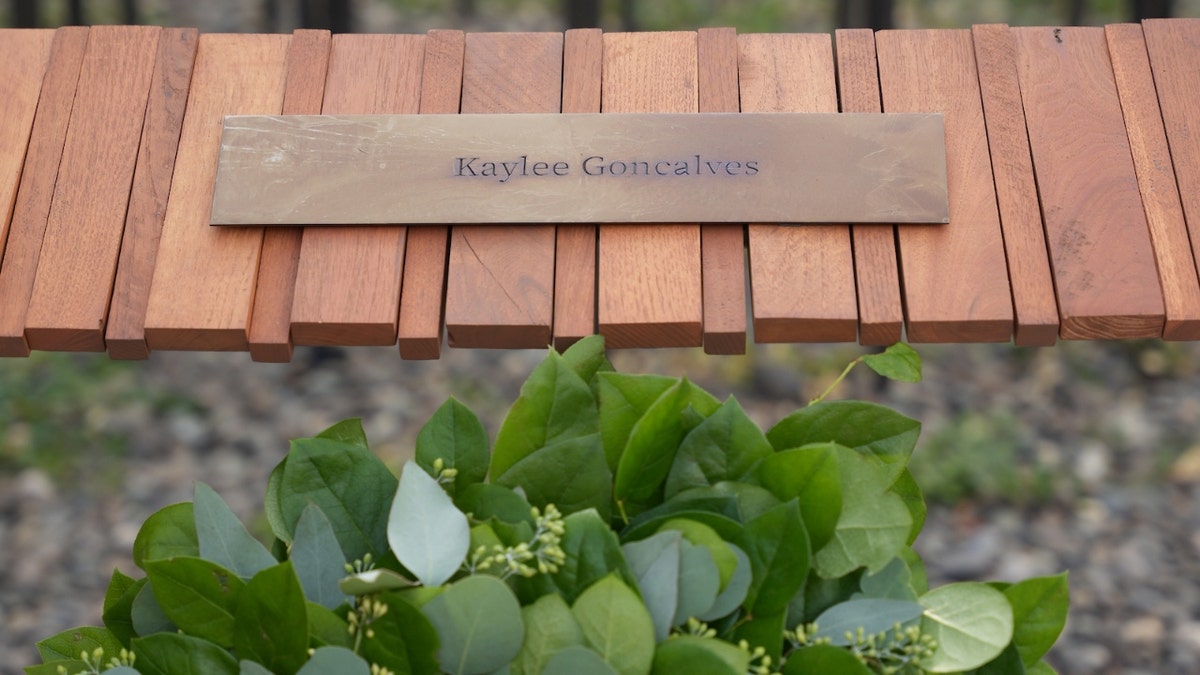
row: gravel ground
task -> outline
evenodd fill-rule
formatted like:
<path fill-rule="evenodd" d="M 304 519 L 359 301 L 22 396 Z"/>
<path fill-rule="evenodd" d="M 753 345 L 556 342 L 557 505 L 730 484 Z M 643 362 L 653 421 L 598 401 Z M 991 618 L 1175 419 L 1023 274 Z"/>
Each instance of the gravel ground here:
<path fill-rule="evenodd" d="M 1179 674 L 1200 672 L 1200 443 L 1194 432 L 1200 425 L 1200 345 L 1062 344 L 1053 349 L 1021 350 L 1006 346 L 922 347 L 927 377 L 922 384 L 885 384 L 864 369 L 854 371 L 835 396 L 881 401 L 925 422 L 917 457 L 938 452 L 963 459 L 964 471 L 995 459 L 1017 476 L 1015 485 L 999 490 L 986 481 L 952 503 L 931 503 L 929 521 L 918 544 L 936 584 L 957 579 L 1011 579 L 1071 570 L 1072 615 L 1051 660 L 1061 673 Z M 0 673 L 7 675 L 37 661 L 33 641 L 75 625 L 98 623 L 104 586 L 113 567 L 134 572 L 128 553 L 141 521 L 163 505 L 188 500 L 195 480 L 213 485 L 246 521 L 261 524 L 260 503 L 268 472 L 286 450 L 288 438 L 313 434 L 344 417 L 361 416 L 376 451 L 398 466 L 421 425 L 451 393 L 475 409 L 494 435 L 505 409 L 541 352 L 450 351 L 438 362 L 403 362 L 389 349 L 299 350 L 292 365 L 251 365 L 246 354 L 160 354 L 110 375 L 119 386 L 139 392 L 137 398 L 101 397 L 79 402 L 85 438 L 116 435 L 125 441 L 116 454 L 84 442 L 66 462 L 35 462 L 21 470 L 0 474 Z M 769 425 L 818 393 L 859 350 L 854 347 L 776 347 L 756 349 L 746 358 L 706 358 L 696 350 L 620 352 L 613 356 L 620 370 L 688 374 L 720 397 L 733 392 L 760 423 Z M 93 356 L 63 358 L 58 367 L 86 369 Z M 942 483 L 932 497 L 971 478 Z M 7 442 L 20 442 L 10 428 Z"/>

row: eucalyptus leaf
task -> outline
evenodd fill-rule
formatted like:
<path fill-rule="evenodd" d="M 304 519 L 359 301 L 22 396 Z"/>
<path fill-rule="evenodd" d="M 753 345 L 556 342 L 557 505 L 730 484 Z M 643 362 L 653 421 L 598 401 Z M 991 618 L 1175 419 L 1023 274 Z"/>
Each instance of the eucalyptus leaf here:
<path fill-rule="evenodd" d="M 144 571 L 146 561 L 164 559 L 176 556 L 200 556 L 192 502 L 185 502 L 164 507 L 150 516 L 143 524 L 136 536 L 132 554 L 134 563 Z"/>
<path fill-rule="evenodd" d="M 624 544 L 622 550 L 636 580 L 646 607 L 654 624 L 656 641 L 660 642 L 666 639 L 675 621 L 676 609 L 679 605 L 680 593 L 681 554 L 683 535 L 679 530 L 663 530 L 643 540 Z"/>
<path fill-rule="evenodd" d="M 277 675 L 293 675 L 307 661 L 309 642 L 309 624 L 307 616 L 307 603 L 291 562 L 287 561 L 261 571 L 250 580 L 238 595 L 235 616 L 234 648 L 240 657 L 251 659 L 265 666 Z"/>
<path fill-rule="evenodd" d="M 870 573 L 879 570 L 904 548 L 912 525 L 912 518 L 902 499 L 886 489 L 890 483 L 886 467 L 876 458 L 843 447 L 837 449 L 843 498 L 843 507 L 832 540 L 814 554 L 814 563 L 819 574 L 827 578 L 840 577 L 859 567 L 866 567 Z"/>
<path fill-rule="evenodd" d="M 547 662 L 545 668 L 541 671 L 542 675 L 618 675 L 616 671 L 596 652 L 585 647 L 575 646 L 565 648 L 553 654 Z"/>
<path fill-rule="evenodd" d="M 298 671 L 296 675 L 329 675 L 333 674 L 342 675 L 370 675 L 370 669 L 369 664 L 351 650 L 341 647 L 323 647 L 315 650 L 306 664 Z"/>
<path fill-rule="evenodd" d="M 198 481 L 194 489 L 194 502 L 193 506 L 200 557 L 225 567 L 244 579 L 248 579 L 258 572 L 278 562 L 262 544 L 251 536 L 245 527 L 221 497 L 210 486 Z"/>
<path fill-rule="evenodd" d="M 702 522 L 686 518 L 675 518 L 664 523 L 660 530 L 675 530 L 681 532 L 685 540 L 693 544 L 705 547 L 709 552 L 719 574 L 720 588 L 724 588 L 732 577 L 737 564 L 737 560 L 728 542 L 721 538 L 717 532 Z"/>
<path fill-rule="evenodd" d="M 859 582 L 862 596 L 867 598 L 915 601 L 919 595 L 912 585 L 912 573 L 905 560 L 898 556 L 877 572 L 873 574 L 864 574 Z"/>
<path fill-rule="evenodd" d="M 383 591 L 403 589 L 414 586 L 415 582 L 391 570 L 384 568 L 378 568 L 343 577 L 338 583 L 339 591 L 345 595 L 358 596 L 371 594 Z"/>
<path fill-rule="evenodd" d="M 715 601 L 720 589 L 720 577 L 718 568 L 709 549 L 705 546 L 692 544 L 685 538 L 681 543 L 679 583 L 679 599 L 672 625 L 681 625 L 690 618 L 697 617 L 711 608 Z"/>
<path fill-rule="evenodd" d="M 573 513 L 564 519 L 565 530 L 560 545 L 567 558 L 551 576 L 554 585 L 569 603 L 573 603 L 589 586 L 613 573 L 617 574 L 628 583 L 635 584 L 634 577 L 627 564 L 617 537 L 608 525 L 594 510 Z"/>
<path fill-rule="evenodd" d="M 861 358 L 862 362 L 880 375 L 892 380 L 915 383 L 922 380 L 922 365 L 920 357 L 914 349 L 905 343 L 899 342 L 890 346 L 881 353 L 865 355 Z"/>
<path fill-rule="evenodd" d="M 178 628 L 166 615 L 158 603 L 148 579 L 144 579 L 131 607 L 130 618 L 134 634 L 141 636 L 145 636 L 161 632 L 178 632 Z"/>
<path fill-rule="evenodd" d="M 239 669 L 239 675 L 273 675 L 270 671 L 261 665 L 255 662 L 247 660 L 242 660 L 238 663 Z"/>
<path fill-rule="evenodd" d="M 602 440 L 607 464 L 612 472 L 616 471 L 633 427 L 655 401 L 679 380 L 675 378 L 656 375 L 629 374 L 613 372 L 601 372 L 596 375 L 596 394 L 601 414 L 600 419 Z"/>
<path fill-rule="evenodd" d="M 333 609 L 348 601 L 349 597 L 339 589 L 339 582 L 345 575 L 346 561 L 341 552 L 332 524 L 316 504 L 309 504 L 302 512 L 296 526 L 290 557 L 306 598 L 328 609 Z"/>
<path fill-rule="evenodd" d="M 887 483 L 890 487 L 906 466 L 920 432 L 920 423 L 888 408 L 874 403 L 858 401 L 825 401 L 799 410 L 785 417 L 767 432 L 767 438 L 777 450 L 801 447 L 808 444 L 832 442 L 878 458 L 886 465 Z"/>
<path fill-rule="evenodd" d="M 617 576 L 610 575 L 592 585 L 581 594 L 572 607 L 572 611 L 582 630 L 586 643 L 621 675 L 643 675 L 649 671 L 654 658 L 655 634 L 652 619 L 638 595 Z"/>
<path fill-rule="evenodd" d="M 395 673 L 411 673 L 415 675 L 432 675 L 439 672 L 438 659 L 439 636 L 433 625 L 421 610 L 403 599 L 397 593 L 384 593 L 379 598 L 388 608 L 384 615 L 374 620 L 371 626 L 375 636 L 363 642 L 362 654 L 370 662 L 389 669 Z"/>
<path fill-rule="evenodd" d="M 437 652 L 441 668 L 452 675 L 479 675 L 492 672 L 509 663 L 519 653 L 524 637 L 524 627 L 519 603 L 504 582 L 485 574 L 467 577 L 451 585 L 443 592 L 424 605 L 422 611 L 436 630 L 441 642 Z"/>
<path fill-rule="evenodd" d="M 689 635 L 681 635 L 660 643 L 655 650 L 652 672 L 656 675 L 672 675 L 684 673 L 702 675 L 743 675 L 750 671 L 749 653 L 727 642 L 711 638 L 705 638 Z"/>
<path fill-rule="evenodd" d="M 340 614 L 310 601 L 307 604 L 307 611 L 310 639 L 313 646 L 338 646 L 350 648 L 353 646 L 353 636 L 350 632 L 348 623 Z"/>
<path fill-rule="evenodd" d="M 936 588 L 921 596 L 919 601 L 925 608 L 921 624 L 922 633 L 931 635 L 938 645 L 933 656 L 921 664 L 931 673 L 951 673 L 980 667 L 998 656 L 1013 638 L 1013 608 L 1002 593 L 982 583 L 962 582 Z"/>
<path fill-rule="evenodd" d="M 222 647 L 233 647 L 235 627 L 234 609 L 245 583 L 233 572 L 205 559 L 181 556 L 169 559 L 147 562 L 146 571 L 158 605 L 170 621 L 185 633 L 210 641 Z"/>
<path fill-rule="evenodd" d="M 426 586 L 439 586 L 456 573 L 466 556 L 470 542 L 469 524 L 467 518 L 455 505 L 439 484 L 414 462 L 410 460 L 404 466 L 392 505 L 387 527 L 387 537 L 396 558 Z"/>
<path fill-rule="evenodd" d="M 763 459 L 757 468 L 756 475 L 758 482 L 780 500 L 797 499 L 813 550 L 820 550 L 833 537 L 843 506 L 843 499 L 837 445 L 833 443 L 818 443 L 781 451 Z"/>
<path fill-rule="evenodd" d="M 226 649 L 204 639 L 177 633 L 159 633 L 150 636 L 135 638 L 132 642 L 132 649 L 136 656 L 136 665 L 140 675 L 178 675 L 182 673 L 190 673 L 210 675 L 239 675 L 240 671 L 237 661 Z"/>
<path fill-rule="evenodd" d="M 415 461 L 432 476 L 437 476 L 433 466 L 436 460 L 442 460 L 444 469 L 455 469 L 457 473 L 449 486 L 452 495 L 474 484 L 482 483 L 487 475 L 490 453 L 487 433 L 479 419 L 468 407 L 451 397 L 440 407 L 421 429 L 416 439 Z"/>
<path fill-rule="evenodd" d="M 737 401 L 731 396 L 714 412 L 688 433 L 680 445 L 667 477 L 664 496 L 668 498 L 687 488 L 707 486 L 723 481 L 741 481 L 752 475 L 757 462 L 773 454 L 773 448 L 757 424 L 750 419 Z"/>
<path fill-rule="evenodd" d="M 1005 596 L 1013 607 L 1014 626 L 1013 643 L 1025 666 L 1032 667 L 1049 651 L 1063 630 L 1067 619 L 1069 602 L 1069 590 L 1067 573 L 1058 575 L 1033 578 L 1016 583 L 1003 590 Z"/>
<path fill-rule="evenodd" d="M 829 645 L 815 645 L 805 647 L 792 652 L 782 670 L 782 675 L 812 675 L 816 674 L 843 675 L 873 675 L 872 671 L 847 650 Z"/>
<path fill-rule="evenodd" d="M 754 614 L 773 614 L 785 611 L 793 596 L 802 589 L 810 567 L 811 557 L 808 538 L 797 501 L 792 500 L 773 509 L 748 522 L 738 543 L 751 560 L 753 577 L 745 602 L 746 609 Z"/>
<path fill-rule="evenodd" d="M 675 518 L 686 518 L 703 523 L 713 529 L 723 538 L 730 540 L 736 539 L 742 529 L 741 523 L 743 519 L 738 496 L 727 492 L 720 492 L 711 487 L 687 490 L 661 504 L 633 517 L 621 534 L 623 540 L 628 541 L 641 539 L 655 532 L 666 522 Z"/>
<path fill-rule="evenodd" d="M 123 646 L 112 633 L 104 628 L 85 626 L 64 631 L 36 643 L 36 647 L 43 662 L 72 659 L 77 659 L 82 651 L 90 655 L 95 649 L 100 648 L 110 655 L 116 655 Z"/>
<path fill-rule="evenodd" d="M 311 502 L 319 506 L 332 525 L 346 560 L 359 560 L 369 553 L 377 560 L 382 560 L 388 550 L 387 527 L 390 501 L 396 490 L 397 480 L 383 463 L 368 450 L 356 444 L 317 437 L 293 440 L 280 483 L 279 504 L 288 532 L 294 532 L 295 525 L 304 509 Z"/>
<path fill-rule="evenodd" d="M 512 675 L 536 675 L 543 673 L 547 663 L 554 654 L 564 649 L 584 645 L 583 634 L 569 607 L 558 593 L 550 593 L 539 598 L 534 603 L 520 608 L 525 634 L 520 650 L 510 665 Z"/>
<path fill-rule="evenodd" d="M 818 630 L 815 637 L 828 639 L 830 644 L 837 646 L 847 646 L 853 644 L 855 638 L 846 635 L 854 636 L 860 628 L 867 635 L 874 635 L 892 630 L 897 623 L 903 626 L 914 624 L 920 620 L 924 609 L 922 605 L 914 601 L 871 598 L 865 598 L 846 601 L 833 606 L 821 613 L 816 620 Z"/>
<path fill-rule="evenodd" d="M 531 514 L 531 506 L 527 499 L 510 488 L 490 483 L 476 483 L 456 492 L 454 499 L 455 505 L 462 511 L 477 521 L 484 521 L 493 518 L 510 523 L 526 522 L 533 526 L 534 520 Z"/>
<path fill-rule="evenodd" d="M 703 621 L 713 621 L 730 614 L 741 606 L 747 596 L 752 580 L 752 564 L 747 554 L 739 547 L 732 544 L 728 544 L 737 562 L 733 575 L 722 591 L 718 595 L 709 609 L 697 615 L 697 618 Z"/>

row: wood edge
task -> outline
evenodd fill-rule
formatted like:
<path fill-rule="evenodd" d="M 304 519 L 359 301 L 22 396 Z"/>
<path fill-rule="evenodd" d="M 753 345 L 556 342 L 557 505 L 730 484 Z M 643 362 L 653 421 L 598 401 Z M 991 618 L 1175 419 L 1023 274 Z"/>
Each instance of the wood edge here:
<path fill-rule="evenodd" d="M 453 348 L 544 349 L 552 344 L 551 326 L 523 326 L 501 325 L 461 324 L 446 327 L 448 345 Z"/>
<path fill-rule="evenodd" d="M 54 327 L 26 326 L 25 337 L 30 350 L 77 352 L 105 352 L 104 331 L 100 328 Z"/>
<path fill-rule="evenodd" d="M 297 346 L 391 346 L 397 343 L 397 324 L 392 323 L 292 322 L 291 327 L 291 335 L 292 343 Z"/>
<path fill-rule="evenodd" d="M 247 337 L 244 329 L 240 328 L 203 329 L 168 327 L 155 327 L 147 326 L 145 330 L 146 343 L 149 350 L 178 351 L 222 351 L 229 352 L 246 351 L 248 347 Z"/>
<path fill-rule="evenodd" d="M 697 347 L 702 345 L 702 329 L 701 322 L 686 321 L 646 324 L 612 323 L 599 325 L 599 333 L 605 337 L 606 348 L 612 349 L 687 347 Z"/>
<path fill-rule="evenodd" d="M 854 342 L 859 338 L 857 318 L 787 318 L 755 317 L 754 322 L 754 338 L 756 343 L 831 343 Z"/>

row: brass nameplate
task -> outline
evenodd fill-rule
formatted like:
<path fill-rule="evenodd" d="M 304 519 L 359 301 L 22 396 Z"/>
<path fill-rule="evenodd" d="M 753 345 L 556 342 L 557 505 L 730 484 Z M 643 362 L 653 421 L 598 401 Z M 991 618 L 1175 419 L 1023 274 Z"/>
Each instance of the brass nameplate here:
<path fill-rule="evenodd" d="M 442 223 L 946 223 L 948 218 L 943 119 L 939 114 L 851 114 L 734 113 L 730 114 L 545 114 L 322 116 L 234 116 L 225 119 L 211 219 L 213 225 L 435 224 Z"/>

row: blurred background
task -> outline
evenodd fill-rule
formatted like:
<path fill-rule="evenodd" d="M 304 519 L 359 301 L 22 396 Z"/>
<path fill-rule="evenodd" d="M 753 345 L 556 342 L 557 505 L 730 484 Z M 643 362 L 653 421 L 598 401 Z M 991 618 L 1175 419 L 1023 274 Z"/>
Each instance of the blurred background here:
<path fill-rule="evenodd" d="M 1066 632 L 1049 659 L 1061 674 L 1184 675 L 1200 670 L 1200 344 L 1129 341 L 1025 349 L 1004 345 L 917 346 L 927 365 L 924 383 L 889 384 L 865 369 L 857 369 L 834 396 L 878 401 L 919 419 L 925 427 L 911 466 L 929 501 L 929 521 L 918 545 L 935 583 L 965 579 L 1014 579 L 1071 570 L 1072 615 Z M 256 533 L 268 533 L 260 504 L 267 476 L 293 437 L 310 436 L 341 419 L 361 416 L 375 450 L 398 468 L 425 419 L 451 394 L 474 408 L 493 436 L 521 383 L 544 353 L 446 349 L 438 362 L 406 362 L 392 349 L 301 349 L 289 365 L 252 364 L 246 354 L 157 353 L 146 363 L 111 362 L 106 356 L 37 353 L 30 358 L 0 360 L 0 675 L 15 674 L 38 659 L 32 642 L 78 624 L 98 624 L 104 588 L 114 566 L 133 573 L 129 551 L 141 521 L 162 506 L 190 499 L 196 480 L 214 486 Z M 1156 16 L 1200 16 L 1200 0 L 885 0 L 762 0 L 581 0 L 241 0 L 0 0 L 0 26 L 33 26 L 102 23 L 145 23 L 194 26 L 206 31 L 286 32 L 301 26 L 365 32 L 415 32 L 448 27 L 475 30 L 557 30 L 578 26 L 646 30 L 733 26 L 744 32 L 827 32 L 837 27 L 967 27 L 974 23 L 1097 25 Z M 752 345 L 745 357 L 709 357 L 697 350 L 637 350 L 611 355 L 620 370 L 690 376 L 721 398 L 733 393 L 760 424 L 769 426 L 822 391 L 863 348 L 853 345 Z"/>

